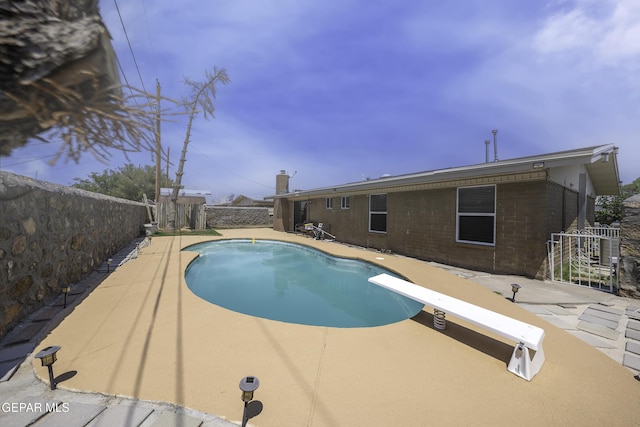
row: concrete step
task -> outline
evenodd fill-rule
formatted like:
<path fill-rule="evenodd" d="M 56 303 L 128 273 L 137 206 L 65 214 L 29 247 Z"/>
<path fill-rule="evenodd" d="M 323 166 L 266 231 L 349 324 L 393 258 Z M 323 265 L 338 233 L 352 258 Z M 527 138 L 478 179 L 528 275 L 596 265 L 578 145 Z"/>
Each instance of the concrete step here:
<path fill-rule="evenodd" d="M 36 312 L 32 318 L 32 321 L 37 322 L 44 321 L 48 321 L 57 315 L 60 311 L 59 307 L 48 306 Z"/>
<path fill-rule="evenodd" d="M 624 313 L 623 310 L 617 309 L 601 304 L 590 304 L 588 308 L 606 313 L 615 315 L 620 316 Z"/>
<path fill-rule="evenodd" d="M 640 356 L 640 342 L 633 340 L 628 340 L 626 343 L 625 350 L 628 352 L 636 354 Z"/>
<path fill-rule="evenodd" d="M 35 349 L 35 344 L 28 342 L 25 343 L 9 346 L 4 347 L 0 349 L 0 362 L 15 360 L 19 359 L 23 359 Z"/>
<path fill-rule="evenodd" d="M 90 422 L 86 427 L 101 427 L 124 426 L 136 427 L 141 425 L 145 419 L 147 419 L 154 409 L 128 405 L 116 405 L 114 406 L 110 406 Z"/>
<path fill-rule="evenodd" d="M 627 329 L 631 329 L 635 330 L 640 331 L 640 321 L 636 320 L 630 319 L 627 324 Z"/>
<path fill-rule="evenodd" d="M 637 320 L 640 320 L 640 307 L 633 306 L 635 307 L 628 307 L 626 310 L 626 314 L 629 318 Z"/>
<path fill-rule="evenodd" d="M 603 311 L 598 310 L 590 307 L 588 307 L 584 312 L 583 314 L 587 314 L 600 318 L 616 322 L 619 322 L 622 316 L 621 314 L 615 314 Z"/>
<path fill-rule="evenodd" d="M 617 329 L 619 322 L 606 319 L 596 316 L 592 315 L 585 311 L 578 319 L 582 321 L 600 325 L 604 326 L 613 330 Z"/>
<path fill-rule="evenodd" d="M 633 353 L 625 353 L 623 357 L 623 366 L 624 366 L 628 367 L 637 371 L 640 371 L 640 356 L 632 354 Z"/>
<path fill-rule="evenodd" d="M 2 411 L 0 411 L 0 425 L 3 427 L 22 427 L 34 425 L 35 422 L 49 415 L 49 409 L 62 406 L 62 402 L 55 400 L 50 400 L 39 397 L 27 397 L 18 400 L 8 399 L 3 404 L 4 406 Z M 44 426 L 49 424 L 40 424 Z"/>
<path fill-rule="evenodd" d="M 605 326 L 598 324 L 585 321 L 580 321 L 577 326 L 577 329 L 597 335 L 606 338 L 613 340 L 617 339 L 619 335 L 619 332 Z"/>
<path fill-rule="evenodd" d="M 631 329 L 627 329 L 625 335 L 626 338 L 634 339 L 635 340 L 640 341 L 640 331 L 638 331 Z"/>
<path fill-rule="evenodd" d="M 5 343 L 8 346 L 22 343 L 27 342 L 36 336 L 45 325 L 43 322 L 33 322 L 20 325 L 15 327 L 6 338 Z"/>
<path fill-rule="evenodd" d="M 183 414 L 180 414 L 172 412 L 163 412 L 155 421 L 152 425 L 152 427 L 172 427 L 176 426 L 185 427 L 199 427 L 203 421 L 199 419 Z"/>
<path fill-rule="evenodd" d="M 558 305 L 544 305 L 544 308 L 556 315 L 572 315 L 573 313 L 565 308 L 562 307 Z"/>
<path fill-rule="evenodd" d="M 38 427 L 83 427 L 105 410 L 106 406 L 90 404 L 73 402 L 65 402 L 58 405 L 54 411 L 49 413 L 44 417 L 40 418 L 33 426 Z"/>
<path fill-rule="evenodd" d="M 5 347 L 0 349 L 0 383 L 7 381 L 11 378 L 21 363 L 25 360 L 26 356 L 34 350 L 35 344 L 29 342 Z"/>

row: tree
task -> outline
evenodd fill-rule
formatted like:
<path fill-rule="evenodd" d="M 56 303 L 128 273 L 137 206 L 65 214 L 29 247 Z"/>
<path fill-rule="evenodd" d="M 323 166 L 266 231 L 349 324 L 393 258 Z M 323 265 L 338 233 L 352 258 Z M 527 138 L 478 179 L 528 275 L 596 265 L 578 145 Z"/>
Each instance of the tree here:
<path fill-rule="evenodd" d="M 622 204 L 624 200 L 636 194 L 640 194 L 640 178 L 638 178 L 630 184 L 625 185 L 621 187 L 621 195 L 598 196 L 596 200 L 596 207 L 595 218 L 598 223 L 609 225 L 622 219 Z"/>
<path fill-rule="evenodd" d="M 601 224 L 609 225 L 622 219 L 622 201 L 625 199 L 621 196 L 612 196 L 599 196 L 596 200 L 596 205 L 595 220 Z"/>
<path fill-rule="evenodd" d="M 213 102 L 216 95 L 216 83 L 228 84 L 230 80 L 224 68 L 218 69 L 214 67 L 213 72 L 205 71 L 205 82 L 198 82 L 185 78 L 184 84 L 191 88 L 191 94 L 183 99 L 183 105 L 189 117 L 182 151 L 170 201 L 170 213 L 168 223 L 169 229 L 175 229 L 177 201 L 179 191 L 181 187 L 182 179 L 184 172 L 184 165 L 186 161 L 186 155 L 191 133 L 193 121 L 196 115 L 201 111 L 206 119 L 213 118 L 215 109 Z"/>
<path fill-rule="evenodd" d="M 154 149 L 153 131 L 155 126 L 155 113 L 149 100 L 153 97 L 141 91 L 127 87 L 127 95 L 120 84 L 115 56 L 107 29 L 100 16 L 97 1 L 51 1 L 3 2 L 1 6 L 3 20 L 0 26 L 0 120 L 0 156 L 9 155 L 12 149 L 26 144 L 33 139 L 49 142 L 62 142 L 59 151 L 49 163 L 54 165 L 62 156 L 79 162 L 81 154 L 88 152 L 105 162 L 113 149 L 128 152 Z"/>
<path fill-rule="evenodd" d="M 640 178 L 636 178 L 631 184 L 627 184 L 622 186 L 621 188 L 622 192 L 622 195 L 625 199 L 632 196 L 636 194 L 640 194 Z"/>
<path fill-rule="evenodd" d="M 111 196 L 137 201 L 143 200 L 143 194 L 150 196 L 155 193 L 155 167 L 148 165 L 135 167 L 133 164 L 128 164 L 115 170 L 111 169 L 103 171 L 101 174 L 92 172 L 87 179 L 74 178 L 75 183 L 71 186 L 78 188 Z M 164 176 L 162 186 L 167 187 L 173 186 L 175 184 Z"/>

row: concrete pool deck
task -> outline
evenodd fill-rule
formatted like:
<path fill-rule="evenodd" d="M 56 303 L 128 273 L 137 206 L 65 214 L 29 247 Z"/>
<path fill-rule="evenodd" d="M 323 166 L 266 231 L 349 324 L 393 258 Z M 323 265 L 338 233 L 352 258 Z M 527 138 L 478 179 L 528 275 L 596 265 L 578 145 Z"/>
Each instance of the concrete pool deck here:
<path fill-rule="evenodd" d="M 640 385 L 626 368 L 584 342 L 482 286 L 425 262 L 264 229 L 222 230 L 223 237 L 195 236 L 157 237 L 137 257 L 115 270 L 38 345 L 39 349 L 52 344 L 62 346 L 55 367 L 56 373 L 76 372 L 57 387 L 173 403 L 231 420 L 239 420 L 242 407 L 238 383 L 246 374 L 260 377 L 260 387 L 254 396 L 264 404 L 264 411 L 249 423 L 258 426 L 418 426 L 435 424 L 458 425 L 496 425 L 516 423 L 523 425 L 640 425 Z M 184 282 L 184 270 L 196 254 L 181 249 L 204 240 L 243 238 L 284 240 L 308 245 L 336 255 L 364 259 L 396 271 L 416 283 L 543 328 L 546 361 L 538 375 L 529 383 L 505 369 L 514 345 L 449 315 L 445 332 L 434 330 L 428 308 L 415 318 L 382 327 L 348 329 L 295 325 L 239 314 L 208 303 L 192 294 Z M 39 378 L 49 378 L 37 359 L 33 364 Z"/>

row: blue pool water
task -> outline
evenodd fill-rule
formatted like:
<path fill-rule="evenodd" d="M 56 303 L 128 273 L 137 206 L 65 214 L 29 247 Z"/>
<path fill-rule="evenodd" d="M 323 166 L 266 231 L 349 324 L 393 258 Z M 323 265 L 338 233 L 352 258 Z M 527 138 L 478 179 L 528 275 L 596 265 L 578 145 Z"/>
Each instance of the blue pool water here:
<path fill-rule="evenodd" d="M 368 278 L 382 273 L 393 274 L 389 271 L 369 263 L 361 261 L 334 257 L 322 252 L 305 246 L 275 241 L 257 240 L 224 240 L 193 245 L 186 249 L 201 254 L 188 267 L 185 274 L 187 285 L 194 294 L 209 302 L 237 312 L 264 318 L 299 324 L 338 327 L 371 327 L 393 323 L 412 317 L 422 309 L 423 305 L 368 282 Z"/>

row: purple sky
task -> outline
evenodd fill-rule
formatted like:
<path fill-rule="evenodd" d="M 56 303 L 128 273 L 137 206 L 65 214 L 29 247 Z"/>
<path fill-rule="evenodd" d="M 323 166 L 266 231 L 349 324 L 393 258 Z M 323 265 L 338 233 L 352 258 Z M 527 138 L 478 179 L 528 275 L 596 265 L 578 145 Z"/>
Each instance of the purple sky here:
<path fill-rule="evenodd" d="M 160 81 L 163 96 L 178 99 L 187 94 L 183 76 L 202 81 L 205 69 L 226 68 L 232 84 L 218 87 L 216 119 L 196 118 L 183 182 L 186 188 L 212 191 L 216 199 L 242 194 L 258 199 L 275 193 L 275 176 L 282 168 L 292 175 L 291 188 L 308 189 L 378 177 L 485 162 L 485 140 L 492 139 L 491 129 L 498 129 L 498 157 L 505 159 L 610 143 L 619 147 L 620 178 L 626 185 L 640 176 L 640 117 L 640 3 L 636 0 L 594 0 L 527 2 L 501 0 L 403 1 L 382 1 L 202 0 L 117 0 L 142 78 L 141 83 L 113 0 L 100 0 L 101 13 L 113 38 L 112 42 L 129 83 L 155 94 L 156 79 Z M 109 164 L 100 163 L 87 154 L 77 163 L 60 161 L 52 167 L 46 163 L 60 146 L 36 142 L 0 160 L 1 169 L 63 184 L 128 162 L 115 152 Z M 162 125 L 162 142 L 171 149 L 173 179 L 186 128 L 183 118 Z M 130 156 L 134 165 L 155 164 L 149 152 Z"/>

